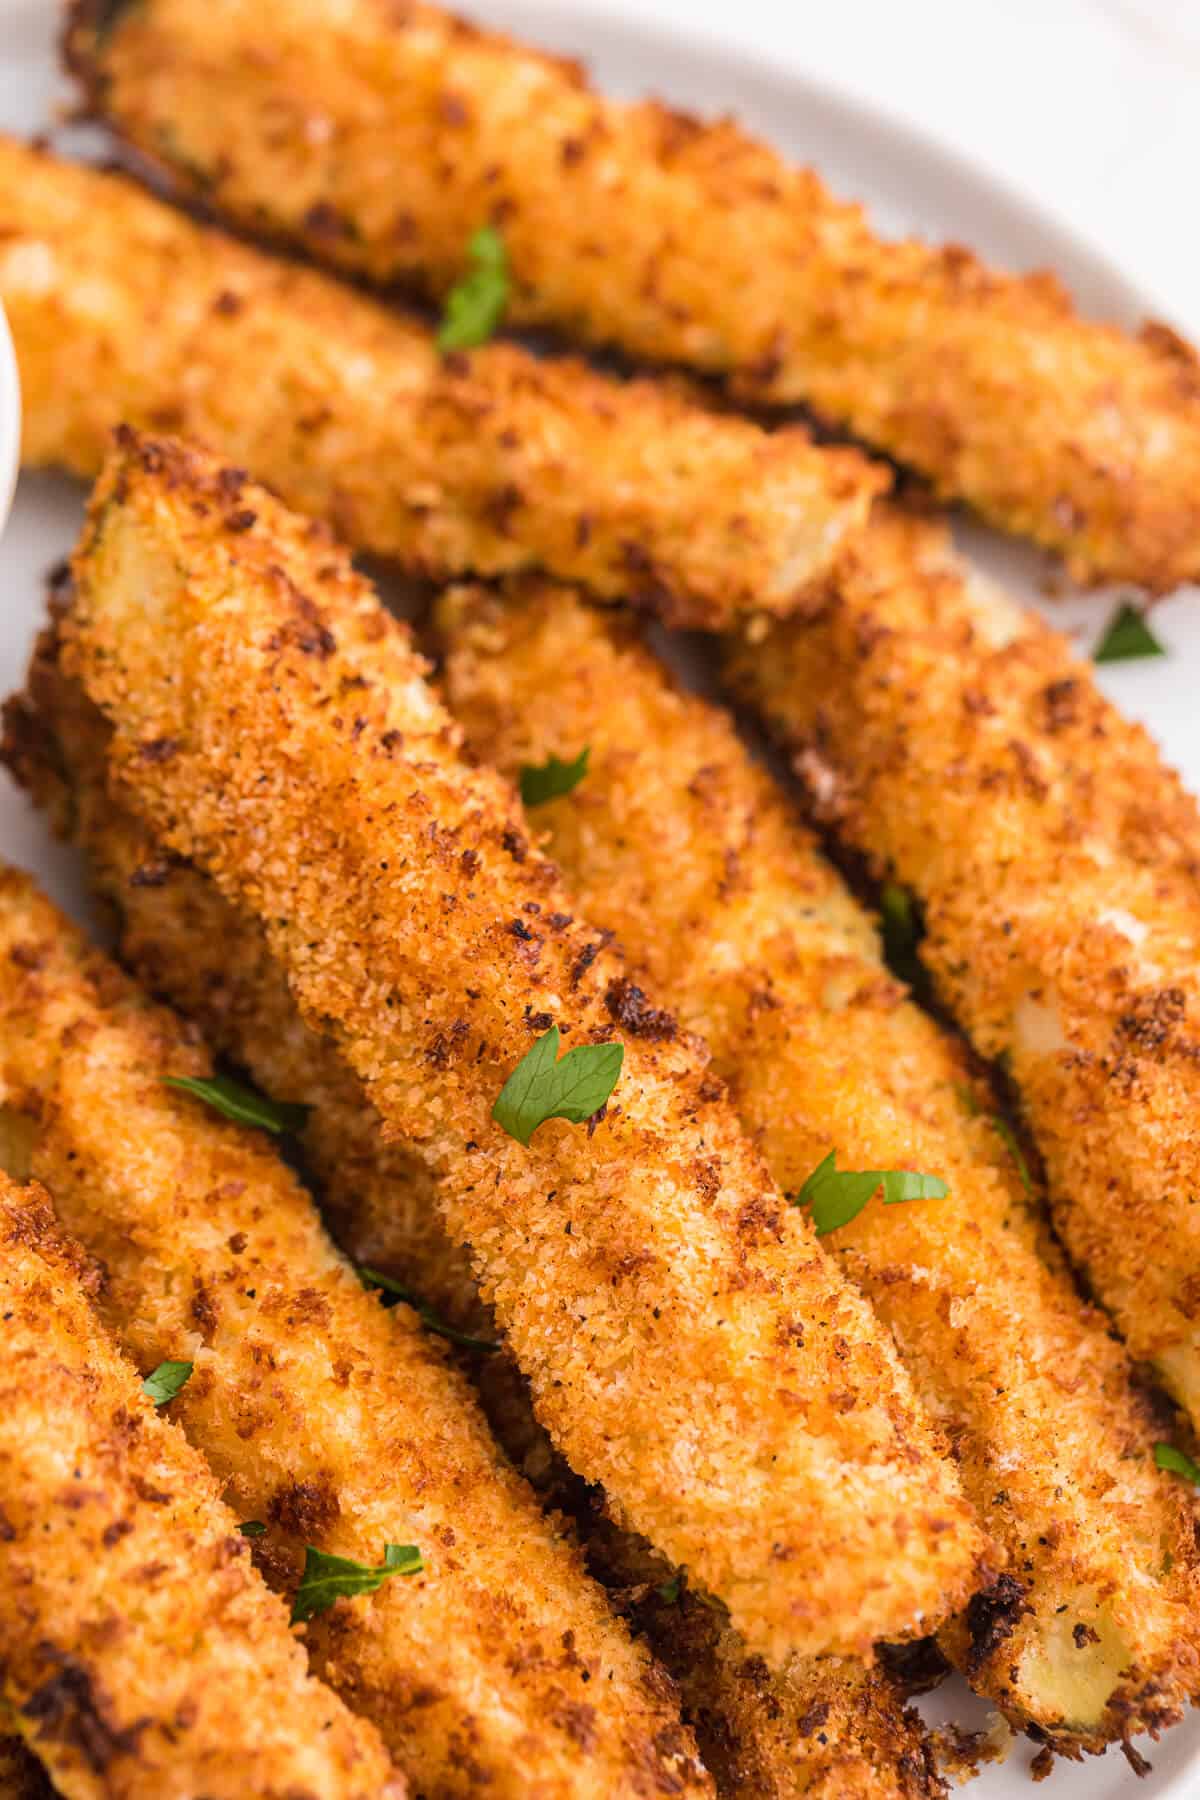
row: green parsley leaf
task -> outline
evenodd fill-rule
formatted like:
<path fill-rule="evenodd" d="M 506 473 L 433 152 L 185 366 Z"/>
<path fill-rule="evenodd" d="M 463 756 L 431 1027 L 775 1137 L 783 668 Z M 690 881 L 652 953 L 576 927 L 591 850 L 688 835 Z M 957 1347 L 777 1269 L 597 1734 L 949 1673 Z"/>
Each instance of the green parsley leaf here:
<path fill-rule="evenodd" d="M 410 1290 L 381 1272 L 368 1268 L 360 1268 L 358 1273 L 365 1287 L 382 1289 L 388 1297 L 383 1304 L 388 1305 L 405 1302 L 416 1310 L 424 1327 L 458 1345 L 484 1353 L 495 1353 L 501 1348 L 499 1342 L 478 1338 L 464 1333 L 439 1318 L 431 1307 Z"/>
<path fill-rule="evenodd" d="M 508 300 L 510 284 L 507 255 L 503 239 L 495 227 L 483 226 L 473 234 L 467 247 L 470 270 L 448 293 L 436 343 L 443 351 L 476 347 L 491 338 L 501 322 Z"/>
<path fill-rule="evenodd" d="M 303 1126 L 309 1110 L 307 1106 L 270 1100 L 244 1085 L 227 1077 L 219 1076 L 210 1079 L 190 1078 L 165 1078 L 165 1085 L 184 1091 L 204 1101 L 225 1117 L 238 1123 L 260 1127 L 276 1134 L 299 1131 Z"/>
<path fill-rule="evenodd" d="M 990 1116 L 989 1121 L 1007 1148 L 1017 1168 L 1023 1186 L 1027 1194 L 1033 1196 L 1036 1191 L 1028 1164 L 1015 1133 L 1007 1119 L 999 1115 Z"/>
<path fill-rule="evenodd" d="M 194 1365 L 189 1361 L 168 1361 L 161 1362 L 142 1382 L 142 1391 L 157 1406 L 163 1406 L 179 1394 L 192 1376 Z"/>
<path fill-rule="evenodd" d="M 818 1235 L 825 1235 L 851 1222 L 865 1207 L 876 1191 L 882 1186 L 884 1204 L 894 1204 L 916 1200 L 943 1198 L 949 1193 L 948 1184 L 939 1176 L 904 1170 L 838 1171 L 836 1167 L 836 1151 L 831 1151 L 808 1176 L 798 1194 L 789 1197 L 794 1205 L 808 1206 Z"/>
<path fill-rule="evenodd" d="M 623 1064 L 624 1046 L 615 1042 L 576 1046 L 559 1059 L 560 1028 L 552 1026 L 529 1050 L 507 1080 L 493 1108 L 492 1117 L 511 1136 L 527 1147 L 536 1128 L 551 1118 L 562 1118 L 575 1124 L 586 1122 L 606 1104 L 616 1085 Z"/>
<path fill-rule="evenodd" d="M 683 1588 L 683 1579 L 681 1574 L 677 1573 L 667 1581 L 657 1585 L 655 1590 L 659 1598 L 668 1604 L 674 1604 L 678 1602 Z"/>
<path fill-rule="evenodd" d="M 1119 603 L 1111 617 L 1093 654 L 1095 664 L 1104 664 L 1167 655 L 1166 649 L 1154 636 L 1147 622 L 1145 614 L 1127 600 Z"/>
<path fill-rule="evenodd" d="M 1014 1131 L 1007 1119 L 1000 1115 L 987 1115 L 987 1121 L 1004 1143 L 1015 1165 L 1026 1192 L 1032 1197 L 1035 1193 L 1035 1188 L 1029 1165 Z M 978 1116 L 981 1110 L 972 1090 L 964 1084 L 956 1084 L 955 1090 L 968 1115 L 972 1117 Z"/>
<path fill-rule="evenodd" d="M 909 890 L 890 879 L 883 884 L 879 897 L 883 946 L 885 962 L 895 975 L 919 993 L 928 989 L 928 975 L 918 956 L 918 946 L 924 933 L 919 904 Z"/>
<path fill-rule="evenodd" d="M 522 765 L 519 778 L 521 798 L 526 807 L 534 807 L 571 792 L 587 774 L 590 755 L 590 746 L 584 748 L 576 759 L 566 762 L 551 754 L 544 765 Z"/>
<path fill-rule="evenodd" d="M 1155 1444 L 1154 1451 L 1155 1463 L 1158 1468 L 1180 1475 L 1195 1484 L 1200 1486 L 1200 1466 L 1183 1452 L 1171 1445 L 1159 1442 Z"/>
<path fill-rule="evenodd" d="M 237 1528 L 240 1533 L 247 1537 L 259 1537 L 265 1534 L 267 1528 L 264 1522 L 257 1520 L 249 1520 L 239 1524 Z"/>
<path fill-rule="evenodd" d="M 295 1596 L 291 1618 L 292 1624 L 305 1622 L 332 1606 L 337 1599 L 375 1592 L 387 1578 L 397 1575 L 410 1575 L 420 1572 L 423 1566 L 421 1554 L 415 1546 L 386 1544 L 383 1566 L 375 1568 L 307 1546 L 303 1574 Z"/>

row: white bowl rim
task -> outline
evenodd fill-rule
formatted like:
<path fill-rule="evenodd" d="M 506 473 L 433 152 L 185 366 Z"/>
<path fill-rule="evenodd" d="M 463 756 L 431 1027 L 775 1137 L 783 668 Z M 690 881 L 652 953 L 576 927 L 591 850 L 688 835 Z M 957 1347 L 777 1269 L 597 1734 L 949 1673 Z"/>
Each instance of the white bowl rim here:
<path fill-rule="evenodd" d="M 3 305 L 0 303 L 0 533 L 4 528 L 10 512 L 15 491 L 20 461 L 22 411 L 20 383 L 15 352 Z"/>

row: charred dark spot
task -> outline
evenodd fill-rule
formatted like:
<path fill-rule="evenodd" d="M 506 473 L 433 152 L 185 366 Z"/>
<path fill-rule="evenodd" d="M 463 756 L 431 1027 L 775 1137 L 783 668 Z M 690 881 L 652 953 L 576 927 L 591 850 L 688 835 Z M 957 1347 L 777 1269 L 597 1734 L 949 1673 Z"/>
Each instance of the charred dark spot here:
<path fill-rule="evenodd" d="M 740 1209 L 737 1218 L 737 1229 L 739 1236 L 754 1244 L 779 1237 L 782 1230 L 782 1211 L 775 1198 L 767 1193 L 760 1193 L 747 1200 Z"/>
<path fill-rule="evenodd" d="M 831 1709 L 828 1702 L 821 1701 L 808 1708 L 797 1720 L 797 1730 L 800 1736 L 807 1737 L 828 1723 Z"/>
<path fill-rule="evenodd" d="M 1122 1753 L 1133 1773 L 1139 1778 L 1143 1778 L 1152 1772 L 1152 1764 L 1127 1740 L 1123 1740 L 1121 1744 Z"/>
<path fill-rule="evenodd" d="M 584 946 L 572 966 L 569 977 L 571 989 L 577 988 L 584 975 L 594 962 L 599 954 L 602 947 L 601 942 L 593 942 Z"/>
<path fill-rule="evenodd" d="M 1047 1745 L 1042 1748 L 1032 1760 L 1029 1767 L 1030 1778 L 1036 1783 L 1040 1782 L 1048 1777 L 1053 1771 L 1053 1750 Z"/>
<path fill-rule="evenodd" d="M 64 1743 L 80 1751 L 94 1772 L 102 1774 L 119 1756 L 136 1754 L 141 1733 L 152 1723 L 147 1718 L 122 1728 L 114 1722 L 110 1700 L 80 1659 L 47 1647 L 47 1654 L 60 1663 L 59 1671 L 35 1689 L 21 1712 L 37 1726 L 38 1741 Z"/>
<path fill-rule="evenodd" d="M 112 1549 L 126 1536 L 132 1533 L 135 1529 L 133 1522 L 127 1519 L 115 1520 L 108 1525 L 102 1535 L 103 1546 L 108 1549 Z"/>
<path fill-rule="evenodd" d="M 654 1041 L 672 1040 L 677 1034 L 676 1021 L 668 1011 L 650 1006 L 643 990 L 627 977 L 621 977 L 610 984 L 604 996 L 605 1007 L 615 1022 L 631 1035 Z"/>
<path fill-rule="evenodd" d="M 1011 1635 L 1021 1617 L 1029 1611 L 1023 1584 L 1010 1574 L 1001 1574 L 991 1587 L 973 1596 L 966 1609 L 966 1621 L 970 1645 L 967 1657 L 966 1672 L 969 1678 L 977 1675 L 995 1652 Z"/>
<path fill-rule="evenodd" d="M 216 484 L 221 497 L 230 502 L 237 502 L 248 480 L 248 472 L 239 466 L 229 465 L 221 468 L 216 477 Z"/>
<path fill-rule="evenodd" d="M 215 298 L 213 304 L 213 310 L 218 316 L 232 317 L 237 315 L 243 310 L 244 302 L 240 296 L 229 290 L 222 290 Z"/>
<path fill-rule="evenodd" d="M 474 849 L 468 849 L 461 852 L 460 863 L 465 873 L 470 877 L 478 871 L 481 861 L 479 854 Z"/>
<path fill-rule="evenodd" d="M 434 1068 L 443 1069 L 458 1055 L 469 1033 L 469 1026 L 467 1020 L 459 1018 L 455 1020 L 447 1032 L 438 1032 L 425 1054 L 425 1061 Z"/>
<path fill-rule="evenodd" d="M 1046 728 L 1051 732 L 1067 728 L 1076 721 L 1081 690 L 1080 681 L 1075 677 L 1067 677 L 1049 683 L 1042 691 L 1041 698 Z"/>
<path fill-rule="evenodd" d="M 524 942 L 533 942 L 535 935 L 525 923 L 520 918 L 511 920 L 508 928 L 511 935 Z"/>
<path fill-rule="evenodd" d="M 1133 1008 L 1122 1015 L 1118 1023 L 1118 1030 L 1122 1037 L 1144 1050 L 1150 1051 L 1159 1048 L 1170 1035 L 1173 1027 L 1182 1023 L 1186 1017 L 1187 1005 L 1185 992 L 1180 987 L 1169 987 L 1139 999 Z"/>
<path fill-rule="evenodd" d="M 173 1495 L 168 1491 L 156 1487 L 144 1477 L 134 1473 L 131 1477 L 131 1483 L 138 1498 L 148 1505 L 167 1505 L 172 1503 Z"/>
<path fill-rule="evenodd" d="M 582 1751 L 589 1752 L 594 1748 L 597 1738 L 595 1708 L 583 1702 L 566 1701 L 552 1716 L 553 1721 Z"/>
<path fill-rule="evenodd" d="M 1099 1636 L 1093 1628 L 1084 1622 L 1075 1624 L 1072 1634 L 1075 1646 L 1080 1649 L 1100 1642 Z"/>
<path fill-rule="evenodd" d="M 41 969 L 45 960 L 45 952 L 42 947 L 31 944 L 16 944 L 10 949 L 9 956 L 11 962 L 17 967 L 34 973 Z"/>
<path fill-rule="evenodd" d="M 483 505 L 484 516 L 500 535 L 510 535 L 513 518 L 524 503 L 521 490 L 512 483 L 501 485 Z"/>
<path fill-rule="evenodd" d="M 213 1295 L 203 1282 L 196 1281 L 190 1308 L 192 1318 L 207 1344 L 211 1342 L 218 1320 L 219 1314 L 217 1305 Z"/>
<path fill-rule="evenodd" d="M 501 839 L 503 847 L 516 863 L 522 864 L 526 861 L 528 852 L 527 842 L 519 832 L 510 827 L 505 830 Z"/>
<path fill-rule="evenodd" d="M 607 1116 L 607 1101 L 587 1119 L 587 1133 L 589 1140 L 593 1137 L 597 1129 Z"/>
<path fill-rule="evenodd" d="M 320 240 L 329 242 L 353 237 L 353 229 L 349 221 L 327 201 L 319 201 L 309 208 L 303 218 L 303 229 L 310 235 Z"/>
<path fill-rule="evenodd" d="M 950 1665 L 933 1637 L 893 1644 L 882 1644 L 877 1648 L 880 1660 L 889 1675 L 907 1696 L 914 1696 L 931 1691 L 942 1683 L 950 1673 Z"/>
<path fill-rule="evenodd" d="M 268 1519 L 283 1531 L 298 1539 L 314 1542 L 327 1533 L 340 1516 L 340 1502 L 330 1477 L 323 1476 L 315 1481 L 303 1481 L 286 1484 L 277 1491 L 268 1504 Z"/>
<path fill-rule="evenodd" d="M 331 1314 L 328 1298 L 318 1288 L 307 1286 L 296 1291 L 286 1306 L 287 1318 L 290 1325 L 311 1324 L 324 1329 L 329 1325 Z"/>
<path fill-rule="evenodd" d="M 168 761 L 177 754 L 181 746 L 178 739 L 167 736 L 146 740 L 139 746 L 139 754 L 142 760 L 154 764 L 158 764 Z"/>
<path fill-rule="evenodd" d="M 225 520 L 225 526 L 231 532 L 241 534 L 253 528 L 257 521 L 257 514 L 250 508 L 241 508 L 229 514 Z"/>

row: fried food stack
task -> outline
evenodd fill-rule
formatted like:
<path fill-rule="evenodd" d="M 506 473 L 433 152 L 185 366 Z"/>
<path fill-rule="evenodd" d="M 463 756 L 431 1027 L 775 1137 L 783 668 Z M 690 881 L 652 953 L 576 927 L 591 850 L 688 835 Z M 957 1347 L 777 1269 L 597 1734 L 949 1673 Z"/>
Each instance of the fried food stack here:
<path fill-rule="evenodd" d="M 1200 1555 L 1187 1452 L 1197 1401 L 1193 1194 L 1198 824 L 1194 804 L 1060 638 L 977 578 L 869 455 L 768 416 L 798 400 L 997 524 L 1061 552 L 1074 574 L 1164 589 L 1200 566 L 1200 396 L 1192 353 L 1161 326 L 1135 337 L 1080 321 L 1052 281 L 992 273 L 962 251 L 878 240 L 861 213 L 736 128 L 596 96 L 576 68 L 417 4 L 148 0 L 69 8 L 64 48 L 92 112 L 211 218 L 189 218 L 133 180 L 0 139 L 0 285 L 22 368 L 26 461 L 97 479 L 83 534 L 5 725 L 4 762 L 86 863 L 116 931 L 114 961 L 13 869 L 0 869 L 1 1562 L 14 1600 L 0 1629 L 0 1794 L 367 1795 L 938 1800 L 940 1747 L 905 1701 L 948 1663 L 1039 1751 L 1037 1771 L 1171 1725 L 1200 1693 Z M 625 376 L 510 339 L 451 348 L 429 315 L 345 286 L 338 273 L 440 303 L 484 228 L 504 277 L 504 319 L 687 373 Z M 723 680 L 779 741 L 801 781 L 791 793 L 746 749 L 731 713 L 670 673 L 670 627 L 721 633 Z M 354 549 L 435 587 L 423 646 L 351 564 Z M 872 904 L 885 884 L 888 921 L 904 925 L 904 980 L 884 958 Z"/>

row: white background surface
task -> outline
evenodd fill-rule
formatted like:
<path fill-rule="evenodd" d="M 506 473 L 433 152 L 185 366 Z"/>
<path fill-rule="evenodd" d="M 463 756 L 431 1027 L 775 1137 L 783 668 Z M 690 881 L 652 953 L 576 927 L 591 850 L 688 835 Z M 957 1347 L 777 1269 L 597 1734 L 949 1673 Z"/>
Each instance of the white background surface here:
<path fill-rule="evenodd" d="M 616 0 L 457 0 L 462 11 L 520 26 L 533 38 L 592 57 L 605 83 L 711 108 L 730 107 L 796 152 L 827 164 L 833 185 L 871 198 L 884 222 L 970 239 L 1008 263 L 1052 260 L 1096 306 L 1117 315 L 1137 309 L 1137 297 L 1070 238 L 1081 238 L 1103 253 L 1162 315 L 1200 336 L 1200 265 L 1192 185 L 1200 157 L 1200 0 L 831 0 Z M 79 490 L 48 476 L 22 482 L 12 526 L 0 550 L 0 694 L 20 682 L 47 565 L 69 547 L 79 517 Z M 1174 651 L 1171 660 L 1106 670 L 1104 682 L 1124 706 L 1150 724 L 1196 788 L 1200 783 L 1200 734 L 1195 723 L 1195 671 L 1200 665 L 1200 609 L 1192 595 L 1167 604 L 1157 627 Z M 1200 1796 L 1200 1721 L 1194 1720 L 1153 1752 L 1155 1775 L 1139 1785 L 1117 1757 L 1055 1772 L 1045 1800 L 1166 1800 Z M 29 127 L 41 121 L 54 84 L 48 51 L 53 0 L 0 0 L 0 124 Z M 80 887 L 72 860 L 53 848 L 18 796 L 0 784 L 0 849 L 37 870 L 78 911 Z M 786 70 L 917 129 L 952 153 L 966 174 L 842 110 L 823 111 L 787 83 Z M 1024 1749 L 968 1790 L 980 1800 L 1014 1800 L 1029 1793 Z M 741 48 L 754 62 L 689 56 L 636 31 L 675 25 L 692 43 Z M 1033 569 L 1028 560 L 988 544 L 984 555 L 1024 583 Z M 973 179 L 971 169 L 997 175 L 1019 203 L 1014 206 Z M 1020 206 L 1021 195 L 1068 229 L 1060 236 Z M 1066 616 L 1096 624 L 1093 601 Z"/>

